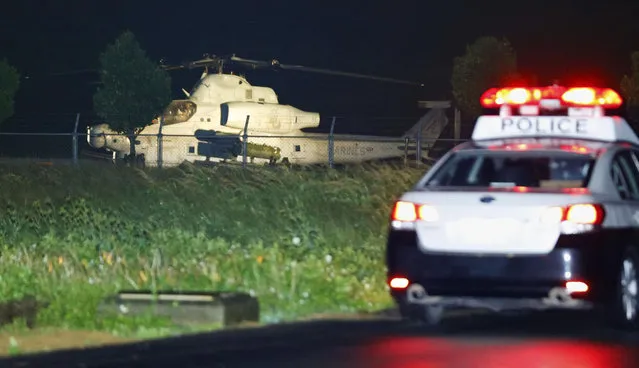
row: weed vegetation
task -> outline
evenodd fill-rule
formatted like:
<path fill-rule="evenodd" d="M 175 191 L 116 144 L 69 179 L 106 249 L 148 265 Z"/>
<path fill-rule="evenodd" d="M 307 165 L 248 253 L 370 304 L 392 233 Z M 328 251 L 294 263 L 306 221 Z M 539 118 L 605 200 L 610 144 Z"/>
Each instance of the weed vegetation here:
<path fill-rule="evenodd" d="M 367 166 L 343 169 L 240 168 L 236 167 L 205 168 L 188 165 L 175 168 L 145 170 L 94 164 L 77 166 L 0 166 L 0 300 L 16 299 L 31 294 L 50 305 L 39 313 L 38 324 L 46 327 L 99 330 L 126 335 L 152 329 L 170 329 L 168 321 L 151 318 L 127 318 L 99 315 L 96 308 L 103 298 L 122 289 L 137 289 L 191 291 L 238 290 L 255 294 L 259 299 L 263 323 L 290 320 L 316 313 L 346 312 L 384 308 L 390 303 L 385 284 L 384 249 L 387 221 L 392 201 L 417 180 L 425 170 L 384 166 Z"/>

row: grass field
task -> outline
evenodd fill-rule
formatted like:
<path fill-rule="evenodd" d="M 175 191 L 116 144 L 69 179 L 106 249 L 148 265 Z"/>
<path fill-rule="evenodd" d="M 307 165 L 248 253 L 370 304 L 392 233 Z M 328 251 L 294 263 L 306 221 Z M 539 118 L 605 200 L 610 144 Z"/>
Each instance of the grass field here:
<path fill-rule="evenodd" d="M 0 166 L 0 300 L 7 300 L 31 294 L 51 304 L 38 315 L 39 326 L 50 328 L 102 331 L 127 336 L 152 331 L 171 331 L 168 321 L 146 318 L 133 319 L 98 315 L 96 309 L 102 298 L 120 289 L 205 290 L 238 290 L 254 293 L 259 298 L 263 323 L 291 320 L 317 313 L 339 313 L 383 308 L 391 303 L 386 291 L 383 246 L 391 202 L 422 174 L 423 170 L 374 166 L 335 170 L 323 169 L 250 168 L 245 169 L 230 167 L 202 168 L 189 165 L 163 170 L 141 170 L 103 165 L 78 166 Z M 19 321 L 0 330 L 20 329 L 23 323 Z"/>

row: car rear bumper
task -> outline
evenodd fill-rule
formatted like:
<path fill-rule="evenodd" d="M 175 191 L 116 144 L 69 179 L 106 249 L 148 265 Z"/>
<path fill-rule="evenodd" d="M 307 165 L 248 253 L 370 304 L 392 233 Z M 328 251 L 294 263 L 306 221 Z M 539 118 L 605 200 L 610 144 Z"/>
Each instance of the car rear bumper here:
<path fill-rule="evenodd" d="M 490 297 L 454 296 L 415 296 L 414 290 L 410 290 L 403 294 L 395 296 L 395 300 L 399 303 L 407 305 L 443 305 L 449 308 L 469 308 L 486 309 L 494 311 L 515 310 L 538 310 L 559 309 L 582 310 L 592 309 L 595 305 L 595 302 L 585 299 L 581 299 L 570 296 L 559 296 L 550 291 L 548 296 L 536 298 L 528 297 L 512 298 L 514 297 Z M 411 287 L 420 286 L 419 284 L 412 284 Z"/>
<path fill-rule="evenodd" d="M 398 302 L 431 303 L 466 306 L 489 307 L 510 305 L 514 308 L 530 308 L 537 309 L 561 307 L 580 308 L 609 298 L 614 289 L 615 271 L 622 247 L 617 247 L 611 242 L 610 235 L 602 232 L 574 235 L 562 235 L 553 251 L 544 255 L 482 255 L 427 253 L 418 248 L 415 232 L 390 230 L 388 238 L 387 253 L 388 281 L 396 277 L 409 279 L 410 287 L 402 289 L 391 289 L 391 294 Z M 578 281 L 588 284 L 588 291 L 573 293 L 564 300 L 567 281 Z M 421 293 L 425 294 L 419 298 L 407 299 Z"/>

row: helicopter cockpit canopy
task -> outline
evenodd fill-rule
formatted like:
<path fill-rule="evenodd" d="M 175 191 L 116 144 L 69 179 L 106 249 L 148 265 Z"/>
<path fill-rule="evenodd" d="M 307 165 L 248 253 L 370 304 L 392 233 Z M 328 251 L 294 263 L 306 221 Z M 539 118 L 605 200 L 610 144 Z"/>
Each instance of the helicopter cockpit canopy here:
<path fill-rule="evenodd" d="M 163 114 L 164 118 L 164 124 L 167 125 L 185 122 L 189 120 L 197 111 L 197 105 L 193 101 L 187 100 L 174 100 L 168 105 Z"/>

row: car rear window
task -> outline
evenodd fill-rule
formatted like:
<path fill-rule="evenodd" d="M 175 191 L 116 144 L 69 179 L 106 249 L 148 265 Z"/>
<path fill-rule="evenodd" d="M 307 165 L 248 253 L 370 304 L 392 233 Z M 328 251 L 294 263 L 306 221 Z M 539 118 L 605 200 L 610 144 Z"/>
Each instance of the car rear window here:
<path fill-rule="evenodd" d="M 587 186 L 595 159 L 592 155 L 558 151 L 494 151 L 482 149 L 457 152 L 450 156 L 447 160 L 424 185 L 428 186 L 449 187 L 508 187 L 519 186 L 535 188 L 582 188 Z"/>

